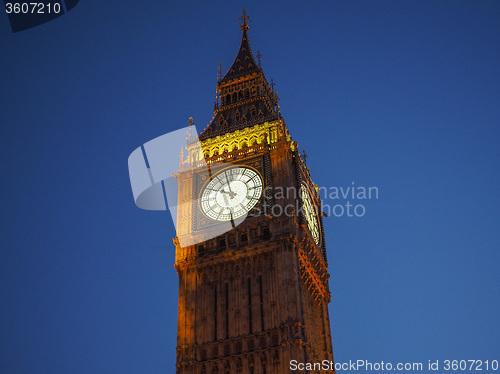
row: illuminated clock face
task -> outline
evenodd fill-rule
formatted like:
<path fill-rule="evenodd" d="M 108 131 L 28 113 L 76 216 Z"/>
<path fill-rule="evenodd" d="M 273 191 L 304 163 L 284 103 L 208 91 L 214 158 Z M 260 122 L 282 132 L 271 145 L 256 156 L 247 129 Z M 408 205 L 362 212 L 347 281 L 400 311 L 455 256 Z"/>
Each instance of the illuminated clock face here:
<path fill-rule="evenodd" d="M 315 243 L 319 244 L 320 240 L 320 236 L 318 220 L 316 213 L 316 210 L 313 204 L 308 190 L 305 185 L 301 185 L 300 192 L 301 197 L 303 205 L 303 209 L 308 227 L 311 234 Z"/>
<path fill-rule="evenodd" d="M 201 207 L 203 212 L 211 219 L 221 221 L 229 221 L 240 217 L 244 215 L 254 207 L 261 197 L 263 189 L 263 184 L 260 175 L 255 171 L 249 168 L 241 167 L 234 167 L 223 171 L 215 175 L 203 190 L 201 198 Z"/>

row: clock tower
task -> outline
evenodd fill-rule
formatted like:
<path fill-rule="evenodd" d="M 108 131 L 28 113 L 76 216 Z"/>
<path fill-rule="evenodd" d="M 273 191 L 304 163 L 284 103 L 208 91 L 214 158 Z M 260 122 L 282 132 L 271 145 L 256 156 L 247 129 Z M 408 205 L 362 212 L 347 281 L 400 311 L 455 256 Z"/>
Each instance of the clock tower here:
<path fill-rule="evenodd" d="M 328 304 L 330 300 L 328 269 L 319 193 L 280 113 L 277 93 L 267 80 L 261 68 L 259 55 L 254 59 L 248 37 L 248 18 L 244 11 L 241 19 L 242 41 L 234 62 L 224 77 L 219 73 L 213 119 L 199 136 L 200 148 L 187 147 L 189 153 L 186 160 L 181 154 L 181 164 L 176 177 L 179 182 L 177 220 L 178 235 L 199 236 L 211 232 L 210 239 L 182 248 L 177 237 L 175 267 L 179 277 L 179 298 L 176 370 L 178 374 L 226 374 L 231 373 L 260 374 L 291 373 L 290 362 L 307 363 L 333 362 Z M 329 370 L 297 370 L 294 372 L 334 372 Z M 226 229 L 217 231 L 223 224 Z"/>

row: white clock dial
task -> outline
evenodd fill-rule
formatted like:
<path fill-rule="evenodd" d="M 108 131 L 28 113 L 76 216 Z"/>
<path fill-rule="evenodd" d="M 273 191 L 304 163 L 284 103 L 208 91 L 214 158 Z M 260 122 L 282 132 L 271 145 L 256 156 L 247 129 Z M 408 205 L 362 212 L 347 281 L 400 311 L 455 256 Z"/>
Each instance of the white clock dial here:
<path fill-rule="evenodd" d="M 257 172 L 249 168 L 241 167 L 234 167 L 223 171 L 215 175 L 211 181 L 207 184 L 202 193 L 201 200 L 201 207 L 203 212 L 211 219 L 221 221 L 229 221 L 240 217 L 244 215 L 254 207 L 261 197 L 263 189 L 262 179 Z"/>
<path fill-rule="evenodd" d="M 308 227 L 311 234 L 315 243 L 319 244 L 320 240 L 320 236 L 318 220 L 315 207 L 314 206 L 308 190 L 305 185 L 301 185 L 300 192 L 301 197 L 303 205 L 303 209 Z"/>

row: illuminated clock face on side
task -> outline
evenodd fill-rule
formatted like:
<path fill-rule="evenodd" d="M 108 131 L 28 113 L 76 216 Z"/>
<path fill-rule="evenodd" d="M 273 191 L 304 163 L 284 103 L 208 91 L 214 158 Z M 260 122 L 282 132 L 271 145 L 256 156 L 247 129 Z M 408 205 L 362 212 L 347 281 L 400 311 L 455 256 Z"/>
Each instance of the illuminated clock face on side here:
<path fill-rule="evenodd" d="M 205 215 L 214 220 L 221 221 L 229 221 L 240 217 L 244 215 L 256 205 L 262 195 L 263 187 L 262 179 L 258 173 L 250 168 L 240 167 L 234 167 L 220 172 L 213 177 L 203 190 L 201 197 L 201 208 Z"/>
<path fill-rule="evenodd" d="M 309 230 L 312 236 L 315 243 L 319 244 L 320 240 L 320 236 L 318 220 L 314 206 L 308 190 L 305 185 L 301 185 L 300 191 L 300 195 L 302 200 L 304 213 Z"/>

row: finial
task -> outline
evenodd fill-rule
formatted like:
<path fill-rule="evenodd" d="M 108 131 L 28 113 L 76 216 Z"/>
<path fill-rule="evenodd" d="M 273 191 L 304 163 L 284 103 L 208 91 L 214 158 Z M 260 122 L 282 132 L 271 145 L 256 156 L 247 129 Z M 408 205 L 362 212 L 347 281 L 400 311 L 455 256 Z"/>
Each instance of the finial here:
<path fill-rule="evenodd" d="M 279 115 L 281 115 L 280 110 L 279 100 L 280 100 L 279 96 L 277 91 L 275 91 L 276 105 L 277 111 Z"/>
<path fill-rule="evenodd" d="M 305 150 L 303 150 L 302 158 L 304 159 L 304 164 L 307 165 L 307 160 L 308 156 Z"/>
<path fill-rule="evenodd" d="M 242 17 L 239 19 L 240 23 L 240 24 L 242 31 L 249 30 L 249 28 L 248 23 L 250 22 L 249 18 L 246 14 L 246 10 L 244 9 L 243 9 Z"/>
<path fill-rule="evenodd" d="M 180 159 L 179 168 L 182 168 L 184 163 L 184 147 L 181 147 L 180 152 Z"/>
<path fill-rule="evenodd" d="M 272 91 L 274 94 L 274 82 L 272 78 L 271 80 L 271 85 Z"/>
<path fill-rule="evenodd" d="M 261 57 L 262 57 L 260 53 L 260 51 L 258 51 L 256 56 L 258 59 L 258 64 L 260 68 L 261 66 Z"/>
<path fill-rule="evenodd" d="M 222 77 L 222 70 L 223 68 L 221 62 L 219 62 L 218 72 L 218 76 L 217 76 L 218 78 L 217 79 L 219 83 Z"/>
<path fill-rule="evenodd" d="M 194 125 L 193 117 L 189 117 L 188 123 L 189 125 L 189 127 L 187 131 L 186 138 L 187 143 L 189 143 L 189 142 L 193 136 L 192 131 L 192 129 Z"/>

